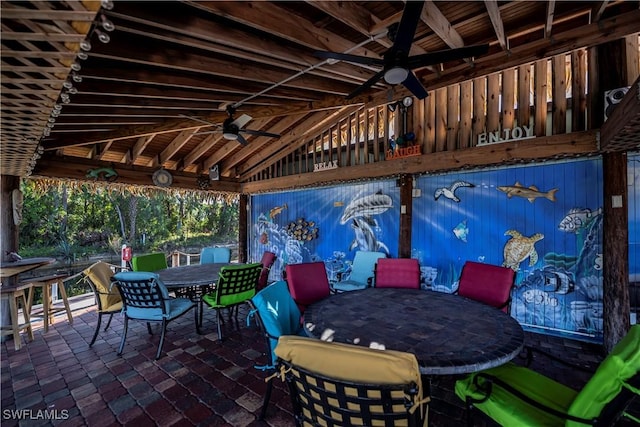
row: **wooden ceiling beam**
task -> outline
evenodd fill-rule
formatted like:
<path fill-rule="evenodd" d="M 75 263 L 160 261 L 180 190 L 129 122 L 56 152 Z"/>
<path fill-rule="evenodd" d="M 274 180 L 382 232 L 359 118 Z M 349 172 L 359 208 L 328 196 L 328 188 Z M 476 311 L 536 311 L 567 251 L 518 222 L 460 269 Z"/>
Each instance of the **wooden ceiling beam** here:
<path fill-rule="evenodd" d="M 485 0 L 485 5 L 495 33 L 497 39 L 503 51 L 508 51 L 508 44 L 504 28 L 503 20 L 502 20 L 497 0 Z"/>

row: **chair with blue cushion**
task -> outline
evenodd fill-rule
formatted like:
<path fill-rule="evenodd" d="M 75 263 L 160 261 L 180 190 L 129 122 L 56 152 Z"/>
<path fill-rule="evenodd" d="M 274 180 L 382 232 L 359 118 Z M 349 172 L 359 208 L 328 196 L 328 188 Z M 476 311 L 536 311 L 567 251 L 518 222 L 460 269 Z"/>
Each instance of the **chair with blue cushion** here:
<path fill-rule="evenodd" d="M 229 315 L 230 319 L 234 309 L 237 318 L 237 309 L 239 305 L 245 303 L 255 295 L 260 273 L 262 270 L 262 264 L 258 263 L 252 263 L 250 264 L 233 264 L 221 267 L 215 288 L 212 292 L 203 296 L 203 301 L 212 308 L 216 310 L 218 336 L 219 341 L 223 340 L 221 325 L 223 321 L 221 310 L 225 308 L 229 309 Z"/>
<path fill-rule="evenodd" d="M 301 314 L 289 291 L 286 281 L 278 281 L 269 285 L 256 294 L 248 303 L 252 308 L 249 314 L 248 321 L 254 316 L 266 340 L 267 355 L 270 359 L 266 366 L 256 366 L 257 369 L 266 370 L 274 370 L 277 359 L 274 350 L 278 343 L 279 337 L 285 335 L 293 335 L 306 336 L 301 321 Z M 259 419 L 264 419 L 272 390 L 272 381 L 268 381 L 263 406 Z"/>
<path fill-rule="evenodd" d="M 156 359 L 160 358 L 168 323 L 184 314 L 195 307 L 195 303 L 186 298 L 170 298 L 166 287 L 157 274 L 148 272 L 119 272 L 113 276 L 113 282 L 117 287 L 122 297 L 124 317 L 124 328 L 118 355 L 122 354 L 126 339 L 129 319 L 146 321 L 149 334 L 152 334 L 150 322 L 161 322 L 161 336 L 156 355 Z M 196 329 L 199 334 L 197 310 L 194 310 Z"/>
<path fill-rule="evenodd" d="M 224 247 L 206 247 L 201 250 L 200 257 L 200 264 L 219 263 L 230 263 L 231 257 L 231 249 Z"/>
<path fill-rule="evenodd" d="M 138 272 L 155 272 L 164 269 L 168 268 L 167 259 L 164 253 L 151 253 L 132 257 L 131 262 L 132 270 Z"/>
<path fill-rule="evenodd" d="M 599 426 L 612 425 L 622 416 L 629 403 L 640 394 L 640 325 L 634 325 L 627 334 L 601 363 L 595 373 L 579 392 L 552 379 L 542 375 L 526 367 L 511 363 L 470 375 L 456 382 L 455 392 L 467 405 L 468 426 L 473 426 L 473 413 L 476 408 L 502 426 L 569 426 L 574 427 L 586 425 Z"/>
<path fill-rule="evenodd" d="M 341 280 L 330 285 L 333 292 L 340 292 L 365 289 L 365 288 L 374 286 L 374 272 L 377 261 L 381 258 L 386 258 L 386 254 L 380 252 L 366 251 L 357 251 L 352 262 L 351 272 L 347 280 Z"/>

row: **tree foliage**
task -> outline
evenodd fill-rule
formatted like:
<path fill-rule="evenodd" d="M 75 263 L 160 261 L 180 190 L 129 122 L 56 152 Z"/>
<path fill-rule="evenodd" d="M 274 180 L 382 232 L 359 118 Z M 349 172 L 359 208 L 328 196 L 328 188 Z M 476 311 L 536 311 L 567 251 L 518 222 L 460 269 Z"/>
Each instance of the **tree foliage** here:
<path fill-rule="evenodd" d="M 135 252 L 158 250 L 169 251 L 180 248 L 199 236 L 203 245 L 236 242 L 238 234 L 238 202 L 205 201 L 196 194 L 174 195 L 162 192 L 146 197 L 126 191 L 90 191 L 83 186 L 70 188 L 63 185 L 58 188 L 52 187 L 44 193 L 37 191 L 28 180 L 21 185 L 24 194 L 23 217 L 19 232 L 20 253 L 27 255 L 31 253 L 54 255 L 64 258 L 75 254 L 94 253 L 117 250 L 122 242 L 132 246 Z"/>

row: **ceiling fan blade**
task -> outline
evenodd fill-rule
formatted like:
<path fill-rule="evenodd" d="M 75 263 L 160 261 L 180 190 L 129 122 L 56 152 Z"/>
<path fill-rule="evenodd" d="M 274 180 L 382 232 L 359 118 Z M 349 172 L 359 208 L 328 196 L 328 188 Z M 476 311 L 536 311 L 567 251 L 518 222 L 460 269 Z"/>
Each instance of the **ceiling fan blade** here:
<path fill-rule="evenodd" d="M 242 135 L 238 134 L 237 135 L 237 141 L 242 145 L 248 145 L 248 143 L 247 141 Z"/>
<path fill-rule="evenodd" d="M 428 95 L 426 90 L 418 79 L 412 71 L 409 72 L 408 76 L 402 84 L 410 91 L 420 100 L 425 99 Z"/>
<path fill-rule="evenodd" d="M 247 129 L 240 129 L 240 132 L 255 136 L 262 136 L 276 138 L 280 138 L 281 135 L 274 133 L 267 132 L 263 131 Z"/>
<path fill-rule="evenodd" d="M 347 96 L 346 99 L 350 99 L 358 95 L 364 91 L 372 86 L 384 76 L 385 71 L 384 69 L 377 73 L 371 78 L 360 86 L 354 91 Z"/>
<path fill-rule="evenodd" d="M 241 116 L 233 121 L 232 124 L 234 124 L 239 128 L 241 128 L 245 126 L 252 118 L 252 117 L 246 114 L 242 114 Z"/>
<path fill-rule="evenodd" d="M 425 1 L 407 1 L 395 36 L 394 43 L 389 52 L 397 53 L 395 52 L 402 51 L 408 55 L 412 44 L 423 7 Z"/>
<path fill-rule="evenodd" d="M 377 58 L 354 55 L 348 54 L 338 53 L 323 51 L 318 51 L 314 53 L 314 56 L 325 59 L 332 59 L 345 61 L 355 63 L 367 65 L 378 66 L 383 66 L 384 62 L 381 58 Z"/>
<path fill-rule="evenodd" d="M 203 123 L 210 126 L 218 126 L 217 124 L 201 119 L 197 117 L 189 116 L 181 114 L 180 115 L 180 116 L 186 118 Z"/>
<path fill-rule="evenodd" d="M 469 46 L 460 48 L 437 51 L 420 55 L 412 56 L 408 58 L 408 65 L 411 69 L 418 68 L 464 58 L 483 55 L 488 52 L 489 47 L 489 44 Z"/>

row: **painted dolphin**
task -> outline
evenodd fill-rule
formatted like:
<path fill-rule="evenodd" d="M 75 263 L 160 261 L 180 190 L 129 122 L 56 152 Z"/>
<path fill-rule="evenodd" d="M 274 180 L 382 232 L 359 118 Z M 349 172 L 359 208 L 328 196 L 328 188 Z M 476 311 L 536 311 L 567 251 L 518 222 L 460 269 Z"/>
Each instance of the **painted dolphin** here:
<path fill-rule="evenodd" d="M 354 218 L 367 216 L 368 217 L 382 213 L 393 207 L 392 200 L 390 196 L 383 194 L 381 190 L 373 194 L 356 199 L 355 199 L 347 205 L 340 220 L 340 224 L 345 224 L 350 220 Z"/>

